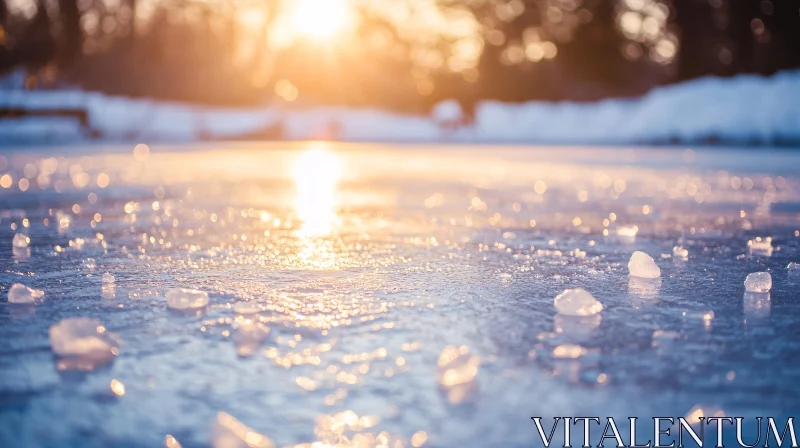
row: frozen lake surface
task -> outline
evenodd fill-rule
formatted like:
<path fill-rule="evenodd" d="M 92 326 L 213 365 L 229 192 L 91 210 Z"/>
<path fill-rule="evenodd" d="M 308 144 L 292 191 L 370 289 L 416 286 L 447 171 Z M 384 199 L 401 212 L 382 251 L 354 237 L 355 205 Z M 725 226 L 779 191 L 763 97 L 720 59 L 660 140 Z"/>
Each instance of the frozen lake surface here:
<path fill-rule="evenodd" d="M 786 268 L 800 259 L 800 153 L 790 151 L 701 149 L 563 148 L 370 145 L 313 143 L 269 144 L 220 143 L 182 146 L 103 146 L 0 148 L 0 446 L 221 446 L 242 436 L 253 446 L 454 446 L 537 446 L 540 442 L 530 416 L 662 416 L 711 415 L 784 417 L 800 409 L 800 271 Z M 67 318 L 93 318 L 101 322 L 92 341 L 121 341 L 118 347 L 94 346 L 110 356 L 57 357 L 51 346 L 50 327 Z M 603 304 L 601 312 L 584 316 L 557 315 L 553 299 L 568 288 L 583 288 Z M 660 271 L 660 279 L 629 278 L 628 261 L 636 250 L 652 256 Z M 17 282 L 45 293 L 35 304 L 7 303 L 8 290 Z M 765 271 L 772 275 L 770 293 L 744 293 L 747 274 Z"/>

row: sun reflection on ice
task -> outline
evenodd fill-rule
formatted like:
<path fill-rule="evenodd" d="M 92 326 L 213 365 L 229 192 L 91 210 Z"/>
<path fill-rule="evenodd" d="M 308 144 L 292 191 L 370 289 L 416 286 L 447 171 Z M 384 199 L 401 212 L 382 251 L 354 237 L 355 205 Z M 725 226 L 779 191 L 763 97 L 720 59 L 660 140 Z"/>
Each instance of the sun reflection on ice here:
<path fill-rule="evenodd" d="M 310 149 L 304 152 L 299 156 L 294 165 L 293 176 L 297 192 L 294 203 L 298 219 L 302 222 L 297 234 L 301 237 L 321 237 L 332 233 L 336 224 L 337 188 L 340 178 L 340 159 L 327 149 L 325 143 L 317 143 Z"/>

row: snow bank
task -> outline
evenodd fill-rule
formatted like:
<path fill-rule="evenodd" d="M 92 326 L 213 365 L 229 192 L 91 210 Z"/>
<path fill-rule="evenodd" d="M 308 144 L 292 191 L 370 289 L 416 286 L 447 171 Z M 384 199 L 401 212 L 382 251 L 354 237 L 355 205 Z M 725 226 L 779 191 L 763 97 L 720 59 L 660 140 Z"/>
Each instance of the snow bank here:
<path fill-rule="evenodd" d="M 333 107 L 286 111 L 275 108 L 247 109 L 214 109 L 182 104 L 114 97 L 78 91 L 38 91 L 0 90 L 0 107 L 16 106 L 28 109 L 75 108 L 88 110 L 90 127 L 106 140 L 183 141 L 236 138 L 333 139 L 353 141 L 448 141 L 570 144 L 625 144 L 718 142 L 734 144 L 798 144 L 800 140 L 800 71 L 788 71 L 771 77 L 743 76 L 728 79 L 708 78 L 657 88 L 638 99 L 611 99 L 593 103 L 556 103 L 534 102 L 518 104 L 481 102 L 476 109 L 475 124 L 458 128 L 454 124 L 461 116 L 460 106 L 450 99 L 434 108 L 431 116 L 406 116 L 378 110 L 360 110 Z M 40 118 L 0 119 L 0 143 L 34 139 L 82 139 L 87 133 L 74 118 Z"/>
<path fill-rule="evenodd" d="M 83 139 L 89 131 L 97 131 L 102 138 L 113 140 L 136 140 L 140 139 L 170 141 L 188 141 L 204 138 L 232 138 L 245 134 L 258 132 L 276 122 L 278 116 L 276 111 L 268 109 L 212 109 L 183 104 L 117 97 L 79 91 L 34 91 L 10 90 L 0 92 L 0 107 L 21 107 L 28 110 L 63 109 L 87 110 L 90 129 L 81 129 L 78 118 L 52 117 L 33 117 L 0 120 L 0 140 L 49 139 Z"/>
<path fill-rule="evenodd" d="M 733 143 L 760 143 L 767 144 L 800 142 L 800 71 L 782 72 L 770 78 L 743 76 L 728 79 L 704 78 L 680 84 L 656 88 L 641 98 L 626 100 L 611 99 L 594 103 L 547 103 L 535 102 L 515 105 L 487 101 L 479 105 L 476 114 L 477 129 L 475 133 L 481 141 L 513 141 L 517 142 L 614 144 L 717 141 Z"/>

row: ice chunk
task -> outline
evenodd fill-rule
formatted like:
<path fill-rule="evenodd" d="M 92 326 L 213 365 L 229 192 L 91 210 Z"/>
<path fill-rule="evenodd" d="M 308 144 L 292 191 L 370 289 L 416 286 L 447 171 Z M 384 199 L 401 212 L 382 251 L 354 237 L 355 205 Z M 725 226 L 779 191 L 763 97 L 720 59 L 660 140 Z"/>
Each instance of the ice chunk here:
<path fill-rule="evenodd" d="M 58 226 L 59 232 L 70 227 L 72 218 L 71 219 L 71 215 L 60 210 L 56 211 L 56 219 Z"/>
<path fill-rule="evenodd" d="M 797 283 L 800 279 L 800 263 L 794 262 L 790 262 L 787 266 L 788 275 L 787 276 L 790 282 Z"/>
<path fill-rule="evenodd" d="M 49 334 L 52 350 L 56 355 L 64 357 L 85 357 L 97 360 L 109 360 L 118 354 L 120 340 L 115 334 L 108 332 L 98 319 L 78 317 L 76 318 L 67 318 L 50 327 Z"/>
<path fill-rule="evenodd" d="M 580 345 L 574 344 L 563 344 L 556 347 L 553 351 L 553 358 L 570 359 L 575 359 L 588 354 L 588 350 Z"/>
<path fill-rule="evenodd" d="M 24 249 L 28 247 L 30 240 L 26 235 L 22 234 L 15 234 L 12 240 L 12 244 L 13 248 L 18 249 Z"/>
<path fill-rule="evenodd" d="M 616 228 L 616 235 L 624 237 L 635 237 L 639 231 L 638 226 L 634 225 L 624 225 Z"/>
<path fill-rule="evenodd" d="M 174 288 L 169 290 L 166 294 L 167 303 L 170 308 L 178 310 L 186 310 L 203 308 L 207 306 L 209 302 L 209 297 L 206 292 L 192 289 L 180 288 Z"/>
<path fill-rule="evenodd" d="M 115 287 L 114 283 L 103 283 L 101 290 L 101 297 L 104 299 L 111 300 L 115 299 L 116 295 Z"/>
<path fill-rule="evenodd" d="M 101 276 L 102 284 L 102 291 L 101 296 L 106 299 L 114 299 L 116 294 L 115 293 L 115 278 L 111 273 L 106 272 Z"/>
<path fill-rule="evenodd" d="M 687 259 L 688 257 L 689 252 L 688 251 L 685 247 L 681 246 L 677 246 L 673 247 L 673 257 L 677 259 Z"/>
<path fill-rule="evenodd" d="M 441 353 L 438 362 L 438 379 L 440 384 L 446 387 L 450 387 L 471 382 L 475 379 L 479 369 L 480 361 L 478 357 L 469 355 L 469 348 L 465 346 L 458 347 L 452 346 L 447 346 Z"/>
<path fill-rule="evenodd" d="M 655 279 L 661 277 L 661 272 L 659 268 L 652 257 L 645 253 L 640 251 L 636 251 L 632 255 L 628 265 L 630 275 L 635 277 Z"/>
<path fill-rule="evenodd" d="M 437 379 L 440 385 L 441 390 L 446 397 L 449 403 L 456 405 L 461 403 L 469 399 L 477 388 L 475 380 L 480 368 L 480 360 L 478 356 L 470 355 L 468 346 L 446 346 L 439 356 L 438 363 Z"/>
<path fill-rule="evenodd" d="M 621 226 L 616 229 L 616 237 L 618 241 L 624 244 L 632 244 L 636 241 L 636 236 L 638 233 L 638 226 L 634 225 L 624 225 L 626 226 Z"/>
<path fill-rule="evenodd" d="M 554 304 L 559 314 L 574 316 L 587 316 L 599 313 L 603 310 L 603 306 L 601 302 L 596 299 L 587 291 L 580 288 L 568 289 L 555 297 Z"/>
<path fill-rule="evenodd" d="M 756 238 L 749 240 L 747 244 L 751 254 L 771 256 L 773 251 L 772 241 L 772 237 L 756 237 Z"/>
<path fill-rule="evenodd" d="M 269 328 L 259 322 L 254 321 L 250 319 L 245 319 L 238 322 L 233 338 L 236 348 L 237 354 L 243 357 L 250 356 L 258 350 L 269 333 Z"/>
<path fill-rule="evenodd" d="M 757 272 L 748 274 L 744 283 L 746 292 L 755 292 L 760 293 L 769 292 L 772 287 L 772 280 L 771 275 L 767 272 Z"/>
<path fill-rule="evenodd" d="M 12 285 L 8 292 L 8 302 L 18 304 L 32 304 L 40 300 L 44 297 L 44 291 L 34 289 L 18 283 Z"/>
<path fill-rule="evenodd" d="M 233 309 L 235 313 L 241 315 L 254 314 L 258 313 L 262 310 L 260 306 L 257 302 L 251 301 L 240 301 L 233 304 Z"/>
<path fill-rule="evenodd" d="M 272 440 L 250 428 L 229 414 L 223 412 L 219 412 L 211 425 L 211 443 L 214 448 L 274 448 L 274 444 Z"/>
<path fill-rule="evenodd" d="M 95 259 L 91 258 L 88 258 L 83 261 L 84 268 L 85 267 L 88 269 L 95 269 L 96 267 L 96 263 Z"/>

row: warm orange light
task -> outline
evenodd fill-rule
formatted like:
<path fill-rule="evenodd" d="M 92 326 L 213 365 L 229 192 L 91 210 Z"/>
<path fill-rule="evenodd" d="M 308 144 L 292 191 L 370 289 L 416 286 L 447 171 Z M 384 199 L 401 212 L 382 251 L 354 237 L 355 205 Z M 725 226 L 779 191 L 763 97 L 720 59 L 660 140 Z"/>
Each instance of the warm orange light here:
<path fill-rule="evenodd" d="M 310 149 L 300 154 L 295 163 L 293 175 L 297 190 L 295 205 L 298 217 L 303 223 L 298 233 L 302 236 L 319 236 L 331 234 L 336 218 L 336 191 L 340 175 L 339 158 L 327 149 L 327 144 L 320 142 L 315 142 Z"/>
<path fill-rule="evenodd" d="M 294 30 L 299 34 L 319 38 L 327 38 L 343 31 L 351 24 L 352 18 L 351 7 L 347 0 L 299 0 L 290 12 L 290 22 Z"/>

